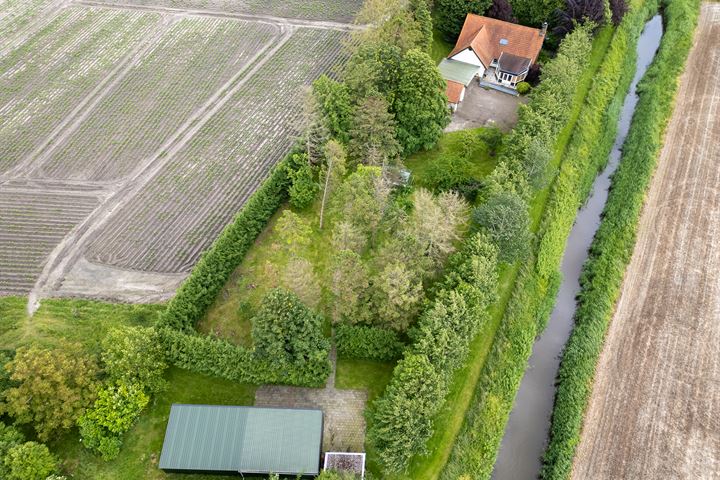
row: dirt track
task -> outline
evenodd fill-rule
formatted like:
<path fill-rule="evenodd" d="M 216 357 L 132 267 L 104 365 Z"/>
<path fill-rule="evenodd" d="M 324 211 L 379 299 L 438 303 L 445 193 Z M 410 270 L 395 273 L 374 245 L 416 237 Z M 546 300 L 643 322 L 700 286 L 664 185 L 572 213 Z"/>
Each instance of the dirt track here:
<path fill-rule="evenodd" d="M 720 84 L 716 77 L 720 64 L 720 3 L 703 6 L 695 44 L 682 79 L 675 112 L 670 124 L 658 167 L 640 223 L 638 241 L 626 277 L 621 296 L 598 367 L 594 388 L 573 470 L 574 479 L 678 479 L 720 478 Z"/>

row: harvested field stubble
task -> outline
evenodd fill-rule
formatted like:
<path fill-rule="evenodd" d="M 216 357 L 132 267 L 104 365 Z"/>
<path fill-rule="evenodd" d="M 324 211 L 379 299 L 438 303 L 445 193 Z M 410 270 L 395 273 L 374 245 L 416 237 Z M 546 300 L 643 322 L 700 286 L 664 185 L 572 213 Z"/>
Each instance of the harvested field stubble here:
<path fill-rule="evenodd" d="M 102 9 L 68 8 L 20 48 L 0 59 L 0 168 L 0 174 L 15 166 L 42 144 L 61 123 L 127 54 L 133 50 L 161 19 L 157 14 Z"/>
<path fill-rule="evenodd" d="M 245 66 L 248 61 L 280 31 L 270 24 L 202 18 L 181 20 L 169 28 L 152 50 L 138 60 L 137 64 L 101 103 L 91 113 L 74 133 L 55 149 L 52 155 L 34 175 L 60 179 L 78 179 L 96 181 L 107 181 L 124 178 L 146 158 L 151 157 L 197 108 Z"/>
<path fill-rule="evenodd" d="M 720 227 L 720 87 L 714 75 L 720 65 L 720 3 L 703 5 L 695 41 L 677 98 L 676 110 L 669 125 L 658 167 L 639 225 L 637 242 L 598 366 L 581 438 L 573 468 L 573 479 L 649 478 L 720 478 L 720 291 L 720 246 L 718 242 Z"/>
<path fill-rule="evenodd" d="M 155 178 L 114 217 L 91 245 L 88 256 L 91 261 L 108 264 L 122 268 L 166 273 L 188 271 L 223 228 L 267 175 L 270 169 L 286 155 L 293 141 L 293 127 L 301 110 L 301 87 L 309 83 L 340 60 L 344 32 L 301 28 L 233 94 L 226 105 L 203 126 L 186 147 L 175 156 Z"/>

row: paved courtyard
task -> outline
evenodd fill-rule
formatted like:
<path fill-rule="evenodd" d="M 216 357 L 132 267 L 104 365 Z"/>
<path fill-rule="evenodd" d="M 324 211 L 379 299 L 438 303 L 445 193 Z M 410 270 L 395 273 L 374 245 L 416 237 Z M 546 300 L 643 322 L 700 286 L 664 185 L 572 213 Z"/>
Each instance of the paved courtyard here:
<path fill-rule="evenodd" d="M 255 399 L 255 406 L 268 407 L 303 408 L 320 408 L 324 414 L 323 451 L 356 452 L 363 452 L 366 425 L 363 413 L 367 400 L 367 392 L 363 390 L 340 390 L 335 388 L 336 355 L 334 349 L 331 355 L 332 371 L 325 388 L 321 389 L 281 386 L 264 386 L 257 389 Z"/>
<path fill-rule="evenodd" d="M 527 97 L 514 96 L 494 90 L 483 88 L 474 80 L 466 90 L 465 98 L 453 116 L 451 124 L 446 128 L 447 132 L 494 125 L 505 131 L 512 129 L 518 119 L 517 112 L 519 105 L 528 101 Z"/>

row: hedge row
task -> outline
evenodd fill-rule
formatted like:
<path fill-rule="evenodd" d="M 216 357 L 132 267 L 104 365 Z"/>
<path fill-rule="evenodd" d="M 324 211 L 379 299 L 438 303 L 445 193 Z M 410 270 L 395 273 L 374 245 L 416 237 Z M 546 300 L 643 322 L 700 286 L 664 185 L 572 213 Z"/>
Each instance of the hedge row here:
<path fill-rule="evenodd" d="M 274 168 L 270 175 L 253 195 L 231 223 L 225 229 L 209 250 L 205 252 L 189 276 L 183 283 L 160 316 L 158 326 L 168 327 L 189 333 L 195 333 L 195 326 L 215 300 L 231 274 L 240 264 L 249 249 L 269 220 L 287 197 L 288 177 L 287 161 L 283 161 Z"/>
<path fill-rule="evenodd" d="M 449 262 L 449 272 L 442 283 L 434 301 L 423 313 L 411 333 L 413 344 L 405 352 L 404 358 L 399 362 L 383 397 L 377 400 L 370 412 L 368 439 L 375 449 L 380 461 L 387 471 L 405 471 L 412 456 L 425 453 L 428 439 L 432 436 L 434 421 L 444 404 L 453 375 L 465 362 L 471 341 L 488 316 L 487 308 L 495 299 L 497 287 L 497 249 L 484 234 L 476 234 L 467 240 L 462 250 L 454 255 Z"/>
<path fill-rule="evenodd" d="M 394 361 L 401 357 L 403 350 L 405 346 L 395 331 L 383 328 L 368 326 L 358 326 L 341 324 L 336 327 L 334 339 L 339 357 L 350 359 L 361 359 L 377 361 Z"/>
<path fill-rule="evenodd" d="M 576 125 L 546 207 L 539 232 L 537 255 L 530 258 L 522 265 L 511 297 L 475 393 L 474 407 L 468 412 L 463 428 L 456 441 L 451 457 L 442 474 L 441 479 L 457 479 L 466 475 L 472 478 L 490 478 L 501 440 L 536 337 L 542 330 L 552 310 L 560 280 L 559 268 L 566 242 L 578 209 L 586 197 L 598 170 L 605 164 L 614 140 L 620 109 L 634 72 L 635 58 L 634 46 L 647 14 L 642 0 L 637 0 L 616 31 Z"/>
<path fill-rule="evenodd" d="M 323 387 L 330 372 L 327 355 L 310 360 L 303 365 L 288 365 L 273 359 L 262 359 L 248 349 L 211 336 L 192 335 L 170 328 L 158 328 L 159 335 L 165 347 L 168 361 L 177 367 L 205 375 L 214 376 L 241 383 L 262 384 L 282 384 L 304 386 Z"/>
<path fill-rule="evenodd" d="M 621 287 L 625 270 L 631 258 L 635 243 L 637 226 L 647 189 L 655 168 L 665 128 L 672 112 L 679 77 L 690 49 L 699 11 L 699 0 L 664 0 L 663 5 L 666 30 L 656 58 L 638 87 L 639 99 L 629 134 L 623 147 L 622 163 L 613 178 L 612 187 L 599 229 L 593 242 L 590 257 L 584 268 L 581 284 L 582 288 L 575 320 L 576 325 L 565 350 L 559 373 L 559 381 L 552 421 L 550 442 L 544 458 L 543 479 L 564 479 L 569 477 L 576 447 L 580 440 L 584 415 L 591 393 L 596 366 Z"/>

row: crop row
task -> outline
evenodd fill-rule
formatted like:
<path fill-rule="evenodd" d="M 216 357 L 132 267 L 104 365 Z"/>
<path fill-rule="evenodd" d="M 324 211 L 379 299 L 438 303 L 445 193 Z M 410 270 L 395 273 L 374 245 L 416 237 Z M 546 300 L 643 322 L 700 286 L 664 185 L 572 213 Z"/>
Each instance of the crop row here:
<path fill-rule="evenodd" d="M 102 80 L 128 52 L 138 45 L 160 19 L 160 15 L 103 9 L 81 8 L 68 8 L 59 14 L 45 27 L 20 47 L 0 59 L 0 130 L 0 174 L 29 156 Z"/>
<path fill-rule="evenodd" d="M 355 15 L 363 4 L 363 0 L 99 0 L 110 3 L 120 3 L 129 5 L 156 6 L 185 9 L 199 9 L 230 13 L 243 13 L 272 16 L 313 20 L 330 20 L 346 22 L 352 21 Z"/>
<path fill-rule="evenodd" d="M 206 18 L 187 18 L 173 25 L 153 48 L 143 56 L 112 91 L 92 112 L 75 132 L 58 147 L 35 175 L 60 179 L 67 178 L 100 181 L 116 180 L 127 176 L 146 158 L 152 156 L 193 113 L 232 77 L 242 71 L 250 60 L 279 31 L 271 24 Z"/>
<path fill-rule="evenodd" d="M 228 102 L 132 201 L 127 204 L 99 235 L 88 253 L 90 260 L 131 269 L 159 272 L 176 272 L 187 271 L 242 206 L 272 168 L 288 151 L 293 140 L 293 129 L 301 112 L 302 88 L 340 60 L 344 33 L 329 30 L 299 29 L 252 77 L 236 91 Z"/>
<path fill-rule="evenodd" d="M 18 1 L 3 1 L 0 5 L 0 47 L 2 47 L 2 42 L 29 25 L 34 20 L 39 17 L 38 15 L 53 4 L 55 0 L 22 0 Z"/>
<path fill-rule="evenodd" d="M 47 257 L 63 238 L 97 206 L 97 198 L 90 196 L 52 194 L 37 192 L 30 193 L 6 191 L 0 191 L 0 295 L 27 293 L 34 285 Z"/>

